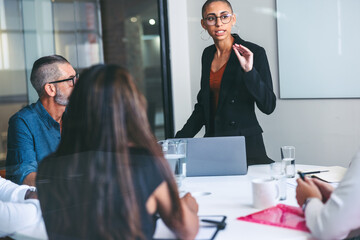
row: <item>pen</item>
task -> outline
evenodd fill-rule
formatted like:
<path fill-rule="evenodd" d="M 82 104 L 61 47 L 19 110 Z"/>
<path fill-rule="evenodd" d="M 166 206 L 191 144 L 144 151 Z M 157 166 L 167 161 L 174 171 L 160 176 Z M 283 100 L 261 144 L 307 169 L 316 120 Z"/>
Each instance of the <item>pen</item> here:
<path fill-rule="evenodd" d="M 304 180 L 305 175 L 310 174 L 315 174 L 323 172 L 329 172 L 329 170 L 321 170 L 323 171 L 318 171 L 304 172 L 298 171 L 298 173 L 302 180 Z"/>
<path fill-rule="evenodd" d="M 206 219 L 201 219 L 202 222 L 210 223 L 214 224 L 220 229 L 224 229 L 226 225 L 226 223 L 222 221 L 218 221 Z"/>

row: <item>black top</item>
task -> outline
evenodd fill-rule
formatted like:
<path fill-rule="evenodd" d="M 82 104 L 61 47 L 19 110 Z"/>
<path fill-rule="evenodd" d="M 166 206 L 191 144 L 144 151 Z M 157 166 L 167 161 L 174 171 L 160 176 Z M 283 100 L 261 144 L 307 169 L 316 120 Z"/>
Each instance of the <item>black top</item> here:
<path fill-rule="evenodd" d="M 273 91 L 272 80 L 265 49 L 251 42 L 245 41 L 235 34 L 232 35 L 235 39 L 234 43 L 240 44 L 250 49 L 254 55 L 253 68 L 250 72 L 244 72 L 234 51 L 232 50 L 221 81 L 219 96 L 218 107 L 214 118 L 211 118 L 211 110 L 210 85 L 209 81 L 211 65 L 216 51 L 215 44 L 204 49 L 202 57 L 201 87 L 197 97 L 197 102 L 191 115 L 182 129 L 176 134 L 175 138 L 186 138 L 195 136 L 204 125 L 205 127 L 205 137 L 228 136 L 245 136 L 246 142 L 246 148 L 248 160 L 251 164 L 262 163 L 268 163 L 271 161 L 266 155 L 264 146 L 261 134 L 262 130 L 255 114 L 255 103 L 259 110 L 266 114 L 270 114 L 274 111 L 276 104 L 276 97 Z M 253 159 L 249 161 L 249 157 Z"/>
<path fill-rule="evenodd" d="M 116 164 L 104 167 L 104 159 L 109 159 L 114 163 L 110 157 L 115 155 L 102 152 L 88 152 L 74 155 L 71 157 L 49 157 L 43 160 L 39 166 L 37 178 L 37 185 L 40 203 L 48 235 L 50 239 L 98 239 L 100 238 L 96 220 L 99 215 L 97 209 L 102 208 L 105 215 L 106 223 L 112 229 L 117 229 L 121 226 L 127 225 L 122 218 L 122 212 L 125 206 L 123 202 L 124 196 L 121 195 L 118 185 L 112 181 L 116 172 Z M 146 239 L 151 239 L 154 233 L 155 227 L 155 217 L 148 214 L 146 208 L 146 203 L 149 197 L 154 191 L 165 179 L 156 164 L 154 157 L 150 155 L 148 151 L 140 148 L 130 148 L 130 162 L 134 187 L 135 195 L 138 202 L 142 227 L 139 231 L 142 231 Z M 75 171 L 69 174 L 69 161 L 75 161 L 80 164 L 79 171 Z M 92 188 L 90 182 L 102 182 L 103 189 L 98 190 L 94 187 Z M 86 221 L 88 227 L 84 234 L 81 230 L 78 223 Z M 95 169 L 89 167 L 88 161 L 97 161 Z M 112 212 L 114 217 L 111 219 L 106 217 L 108 211 Z M 103 175 L 102 173 L 106 168 L 112 173 Z M 101 204 L 94 199 L 103 199 Z M 111 200 L 109 199 L 115 199 L 115 203 Z M 82 194 L 77 193 L 82 190 Z M 73 168 L 74 163 L 70 164 Z"/>

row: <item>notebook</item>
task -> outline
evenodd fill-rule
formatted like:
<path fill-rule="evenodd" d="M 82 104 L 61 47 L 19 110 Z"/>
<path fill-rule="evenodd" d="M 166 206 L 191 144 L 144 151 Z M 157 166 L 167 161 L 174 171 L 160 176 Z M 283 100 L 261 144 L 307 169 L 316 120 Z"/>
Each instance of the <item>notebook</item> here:
<path fill-rule="evenodd" d="M 247 174 L 247 166 L 245 142 L 245 138 L 242 136 L 233 136 L 229 137 L 218 137 L 196 138 L 182 138 L 187 140 L 186 176 L 190 177 L 195 176 L 214 176 L 237 175 L 243 175 Z"/>

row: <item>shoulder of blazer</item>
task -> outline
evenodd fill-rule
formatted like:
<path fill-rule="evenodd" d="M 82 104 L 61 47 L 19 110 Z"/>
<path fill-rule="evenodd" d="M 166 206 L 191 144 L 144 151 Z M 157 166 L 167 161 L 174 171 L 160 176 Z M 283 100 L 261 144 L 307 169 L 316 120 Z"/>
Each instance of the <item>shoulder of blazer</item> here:
<path fill-rule="evenodd" d="M 210 58 L 215 52 L 216 50 L 215 44 L 213 44 L 207 47 L 203 50 L 202 59 L 202 60 Z"/>
<path fill-rule="evenodd" d="M 206 47 L 203 52 L 202 59 L 202 64 L 201 62 L 202 70 L 202 79 L 208 79 L 209 77 L 212 60 L 213 60 L 215 52 L 216 52 L 216 48 L 214 44 L 213 45 Z"/>

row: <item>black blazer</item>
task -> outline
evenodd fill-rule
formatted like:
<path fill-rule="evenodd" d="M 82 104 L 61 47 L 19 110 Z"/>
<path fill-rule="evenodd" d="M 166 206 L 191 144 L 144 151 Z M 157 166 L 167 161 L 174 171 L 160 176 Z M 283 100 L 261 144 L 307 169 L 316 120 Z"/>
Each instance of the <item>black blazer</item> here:
<path fill-rule="evenodd" d="M 177 133 L 175 137 L 180 138 L 193 137 L 199 132 L 203 125 L 205 125 L 205 137 L 220 136 L 243 136 L 247 137 L 251 136 L 260 135 L 262 142 L 262 129 L 259 124 L 255 114 L 255 103 L 260 110 L 266 114 L 270 114 L 274 111 L 276 104 L 276 97 L 273 91 L 272 80 L 269 66 L 265 50 L 261 47 L 253 43 L 242 40 L 238 35 L 234 34 L 235 42 L 244 46 L 250 49 L 254 55 L 253 69 L 249 72 L 245 73 L 241 67 L 233 49 L 223 75 L 220 89 L 218 106 L 213 122 L 211 119 L 211 112 L 210 85 L 209 81 L 211 65 L 216 51 L 215 45 L 211 45 L 203 51 L 202 60 L 202 65 L 201 88 L 197 96 L 197 102 L 191 116 L 181 130 Z M 249 156 L 248 144 L 247 140 L 247 151 Z M 256 146 L 252 146 L 253 150 L 256 150 Z"/>

